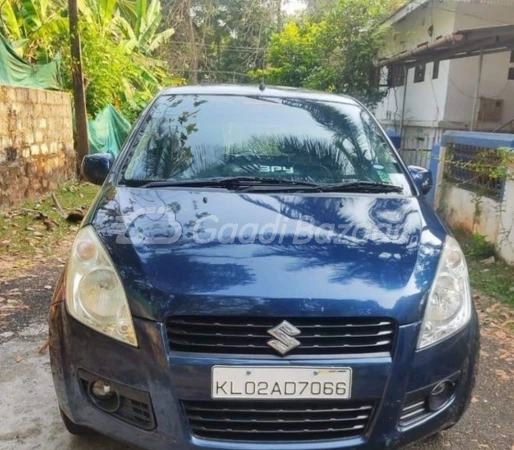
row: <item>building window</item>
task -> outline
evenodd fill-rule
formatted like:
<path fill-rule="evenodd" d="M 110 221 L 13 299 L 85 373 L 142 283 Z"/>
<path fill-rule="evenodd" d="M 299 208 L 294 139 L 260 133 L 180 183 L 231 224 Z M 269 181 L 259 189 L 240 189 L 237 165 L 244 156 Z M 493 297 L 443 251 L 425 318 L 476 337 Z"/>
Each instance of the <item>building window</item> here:
<path fill-rule="evenodd" d="M 514 80 L 514 67 L 510 67 L 512 68 L 509 68 L 508 76 L 508 80 Z"/>
<path fill-rule="evenodd" d="M 510 56 L 510 63 L 514 63 L 514 51 L 511 51 Z"/>
<path fill-rule="evenodd" d="M 426 64 L 421 64 L 415 67 L 414 82 L 415 83 L 419 83 L 424 82 L 425 78 L 426 66 Z"/>
<path fill-rule="evenodd" d="M 405 68 L 402 66 L 393 66 L 389 67 L 388 74 L 388 85 L 392 88 L 404 86 L 405 82 Z"/>
<path fill-rule="evenodd" d="M 440 61 L 434 61 L 433 65 L 433 69 L 432 78 L 434 79 L 438 79 L 439 73 L 439 71 Z"/>

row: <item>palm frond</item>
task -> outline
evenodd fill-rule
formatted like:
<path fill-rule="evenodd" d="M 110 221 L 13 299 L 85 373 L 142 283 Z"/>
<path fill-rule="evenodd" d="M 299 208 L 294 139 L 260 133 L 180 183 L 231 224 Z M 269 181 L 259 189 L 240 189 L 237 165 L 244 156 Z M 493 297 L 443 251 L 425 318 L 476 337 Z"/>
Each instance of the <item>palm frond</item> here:
<path fill-rule="evenodd" d="M 14 40 L 19 40 L 24 38 L 23 33 L 17 18 L 17 14 L 11 2 L 3 2 L 0 12 L 2 19 L 4 27 L 4 33 L 9 39 Z"/>

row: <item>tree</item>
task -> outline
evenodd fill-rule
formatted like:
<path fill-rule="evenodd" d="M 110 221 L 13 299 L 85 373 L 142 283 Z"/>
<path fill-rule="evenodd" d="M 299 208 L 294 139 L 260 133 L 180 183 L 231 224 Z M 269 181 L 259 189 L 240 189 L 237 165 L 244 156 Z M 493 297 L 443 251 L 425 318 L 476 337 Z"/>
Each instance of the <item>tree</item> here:
<path fill-rule="evenodd" d="M 160 0 L 78 0 L 81 19 L 81 34 L 84 72 L 87 84 L 86 97 L 89 116 L 93 116 L 108 104 L 112 104 L 121 109 L 132 120 L 163 85 L 182 83 L 181 79 L 170 76 L 162 61 L 156 58 L 156 52 L 173 35 L 173 29 L 163 27 Z M 65 89 L 71 89 L 71 59 L 69 55 L 69 34 L 67 0 L 4 0 L 0 5 L 0 32 L 10 39 L 20 55 L 31 62 L 46 62 L 60 55 L 63 62 L 63 82 Z"/>
<path fill-rule="evenodd" d="M 334 2 L 334 0 L 303 0 L 306 5 L 306 14 L 312 19 L 316 18 L 321 19 L 330 9 Z"/>
<path fill-rule="evenodd" d="M 171 27 L 176 31 L 172 41 L 173 45 L 163 53 L 162 57 L 167 60 L 170 67 L 178 73 L 182 71 L 192 82 L 201 81 L 221 82 L 234 81 L 248 81 L 247 72 L 263 66 L 267 47 L 271 34 L 279 29 L 280 16 L 278 10 L 283 0 L 164 0 L 163 9 L 166 13 L 166 26 Z"/>
<path fill-rule="evenodd" d="M 61 14 L 66 5 L 66 0 L 32 0 L 16 1 L 10 0 L 0 2 L 0 31 L 11 43 L 18 55 L 33 63 L 44 62 L 54 58 L 61 49 L 55 46 L 54 36 L 67 33 L 68 27 L 67 18 Z"/>
<path fill-rule="evenodd" d="M 163 18 L 161 10 L 161 3 L 157 0 L 136 0 L 135 8 L 133 12 L 129 13 L 129 19 L 120 15 L 114 20 L 116 27 L 122 31 L 123 37 L 120 44 L 124 51 L 130 53 L 135 52 L 148 57 L 152 57 L 155 51 L 169 40 L 174 32 L 173 28 L 167 28 L 161 31 L 158 31 Z"/>
<path fill-rule="evenodd" d="M 257 81 L 264 76 L 266 83 L 270 84 L 290 86 L 296 87 L 307 86 L 307 81 L 313 72 L 317 69 L 320 62 L 318 55 L 319 51 L 318 46 L 319 39 L 325 25 L 323 24 L 312 24 L 306 21 L 300 24 L 292 23 L 287 24 L 283 32 L 274 34 L 271 39 L 268 56 L 268 67 L 263 70 L 259 70 L 251 72 L 251 76 Z"/>
<path fill-rule="evenodd" d="M 251 72 L 250 75 L 255 81 L 264 76 L 267 82 L 351 94 L 371 106 L 380 101 L 384 94 L 377 83 L 374 61 L 383 44 L 385 28 L 381 23 L 391 10 L 391 3 L 380 0 L 338 0 L 329 2 L 313 3 L 305 16 L 298 22 L 289 23 L 281 33 L 276 33 L 271 37 L 266 69 Z"/>

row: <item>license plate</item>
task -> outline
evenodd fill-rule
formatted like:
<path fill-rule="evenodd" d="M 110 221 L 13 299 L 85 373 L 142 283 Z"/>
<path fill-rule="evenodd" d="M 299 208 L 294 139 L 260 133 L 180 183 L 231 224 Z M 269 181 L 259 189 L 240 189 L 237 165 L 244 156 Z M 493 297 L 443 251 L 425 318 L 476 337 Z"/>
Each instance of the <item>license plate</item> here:
<path fill-rule="evenodd" d="M 211 394 L 213 399 L 259 399 L 263 400 L 272 399 L 351 399 L 352 368 L 284 367 L 239 367 L 215 366 L 212 370 L 212 389 Z"/>

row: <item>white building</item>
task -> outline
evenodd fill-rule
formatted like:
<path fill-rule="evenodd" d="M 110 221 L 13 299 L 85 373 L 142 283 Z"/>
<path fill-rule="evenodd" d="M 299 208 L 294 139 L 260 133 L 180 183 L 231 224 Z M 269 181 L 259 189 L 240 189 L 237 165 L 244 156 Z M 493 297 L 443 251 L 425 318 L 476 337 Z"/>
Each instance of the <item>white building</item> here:
<path fill-rule="evenodd" d="M 469 130 L 473 115 L 473 109 L 479 73 L 479 56 L 429 63 L 410 68 L 405 86 L 405 71 L 400 67 L 396 70 L 382 69 L 382 83 L 390 86 L 386 97 L 376 110 L 376 115 L 385 128 L 392 128 L 400 132 L 403 117 L 404 148 L 410 149 L 421 148 L 427 149 L 439 141 L 441 134 L 448 129 L 459 130 Z M 391 16 L 386 23 L 392 28 L 388 34 L 386 49 L 380 58 L 389 58 L 462 30 L 491 26 L 514 25 L 514 0 L 463 0 L 457 1 L 435 0 L 414 0 Z M 497 54 L 484 54 L 483 67 L 475 114 L 474 131 L 494 131 L 505 125 L 503 131 L 514 131 L 514 124 L 509 124 L 514 118 L 514 52 L 505 51 Z M 511 47 L 514 51 L 514 41 Z"/>

